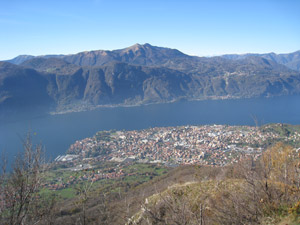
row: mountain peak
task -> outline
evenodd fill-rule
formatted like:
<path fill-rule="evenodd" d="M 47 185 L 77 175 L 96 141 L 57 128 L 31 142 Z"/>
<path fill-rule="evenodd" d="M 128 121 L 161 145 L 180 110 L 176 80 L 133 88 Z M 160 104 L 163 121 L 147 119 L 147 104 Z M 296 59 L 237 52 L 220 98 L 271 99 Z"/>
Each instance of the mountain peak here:
<path fill-rule="evenodd" d="M 141 49 L 148 49 L 154 47 L 148 43 L 142 44 L 137 43 L 129 47 L 124 49 L 124 50 L 129 51 L 127 50 L 131 50 L 135 52 Z"/>
<path fill-rule="evenodd" d="M 133 45 L 128 48 L 133 47 L 141 47 L 142 45 L 138 43 L 137 43 Z"/>
<path fill-rule="evenodd" d="M 136 51 L 142 48 L 142 45 L 138 43 L 135 44 L 127 48 L 124 49 L 128 50 Z"/>
<path fill-rule="evenodd" d="M 14 64 L 18 64 L 17 65 L 22 63 L 26 61 L 35 57 L 36 56 L 28 55 L 20 55 L 10 60 L 8 60 L 6 61 Z"/>

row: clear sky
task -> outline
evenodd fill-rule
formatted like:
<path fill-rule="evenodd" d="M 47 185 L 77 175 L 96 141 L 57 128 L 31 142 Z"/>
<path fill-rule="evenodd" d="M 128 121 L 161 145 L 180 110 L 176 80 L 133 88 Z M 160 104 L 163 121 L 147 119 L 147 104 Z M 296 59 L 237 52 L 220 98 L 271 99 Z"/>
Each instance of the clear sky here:
<path fill-rule="evenodd" d="M 268 52 L 285 53 L 300 50 L 300 0 L 0 0 L 0 60 L 9 59 L 21 54 L 39 55 L 48 54 L 68 54 L 88 50 L 110 50 L 124 48 L 137 43 L 149 43 L 156 46 L 175 48 L 187 54 L 202 56 L 207 56 L 231 53 L 264 53 Z"/>

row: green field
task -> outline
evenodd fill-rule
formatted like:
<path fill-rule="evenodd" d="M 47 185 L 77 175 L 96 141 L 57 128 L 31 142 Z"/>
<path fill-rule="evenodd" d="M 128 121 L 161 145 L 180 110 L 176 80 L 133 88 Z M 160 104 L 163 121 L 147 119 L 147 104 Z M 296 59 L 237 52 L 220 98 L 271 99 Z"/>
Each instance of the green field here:
<path fill-rule="evenodd" d="M 94 165 L 93 169 L 78 171 L 73 171 L 66 169 L 57 169 L 48 171 L 45 175 L 45 181 L 47 184 L 58 185 L 68 184 L 67 183 L 73 180 L 73 183 L 66 185 L 67 186 L 56 190 L 52 190 L 48 187 L 43 188 L 41 192 L 43 194 L 55 194 L 58 198 L 62 200 L 70 199 L 75 198 L 78 192 L 77 190 L 84 186 L 92 183 L 90 191 L 93 192 L 123 192 L 127 190 L 150 180 L 155 177 L 160 176 L 167 172 L 169 169 L 161 165 L 153 164 L 139 164 L 137 163 L 123 164 L 111 162 L 108 162 Z M 104 173 L 112 172 L 118 168 L 122 168 L 125 176 L 108 179 L 101 179 L 97 181 L 85 180 L 80 179 L 81 177 L 86 176 L 91 176 L 95 171 L 100 170 Z"/>

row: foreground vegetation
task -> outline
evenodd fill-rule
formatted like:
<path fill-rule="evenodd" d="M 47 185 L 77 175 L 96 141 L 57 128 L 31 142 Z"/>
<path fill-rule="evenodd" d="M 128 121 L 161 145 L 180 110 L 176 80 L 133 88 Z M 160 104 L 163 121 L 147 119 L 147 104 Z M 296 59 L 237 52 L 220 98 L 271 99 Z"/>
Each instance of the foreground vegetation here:
<path fill-rule="evenodd" d="M 257 161 L 249 159 L 244 160 L 233 166 L 224 169 L 213 179 L 205 179 L 200 181 L 173 186 L 164 191 L 147 198 L 139 212 L 133 216 L 128 224 L 161 224 L 279 224 L 287 220 L 289 224 L 300 224 L 300 164 L 299 155 L 296 154 L 291 147 L 278 143 L 266 151 L 261 159 Z"/>
<path fill-rule="evenodd" d="M 3 161 L 0 182 L 0 224 L 129 224 L 235 224 L 300 224 L 300 153 L 295 142 L 292 146 L 287 143 L 275 143 L 264 152 L 261 157 L 255 160 L 251 155 L 242 159 L 238 163 L 222 167 L 203 166 L 199 165 L 180 166 L 172 168 L 157 164 L 129 162 L 125 163 L 107 162 L 95 163 L 89 168 L 74 170 L 59 164 L 55 165 L 44 163 L 41 145 L 34 146 L 29 135 L 24 142 L 24 153 L 17 158 L 12 167 L 11 171 L 7 173 L 5 160 Z M 292 133 L 293 127 L 284 127 L 285 131 Z M 267 126 L 261 129 L 279 129 L 275 126 Z M 281 135 L 288 137 L 286 132 Z M 282 132 L 282 127 L 277 132 Z"/>

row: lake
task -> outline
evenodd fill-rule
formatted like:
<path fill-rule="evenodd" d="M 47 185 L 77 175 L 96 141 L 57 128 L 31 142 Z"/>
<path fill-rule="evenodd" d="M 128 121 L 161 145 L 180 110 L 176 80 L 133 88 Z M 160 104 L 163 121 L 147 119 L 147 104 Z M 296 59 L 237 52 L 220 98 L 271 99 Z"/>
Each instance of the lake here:
<path fill-rule="evenodd" d="M 18 150 L 22 149 L 22 139 L 29 130 L 33 135 L 35 143 L 42 143 L 45 147 L 47 156 L 53 159 L 60 154 L 64 154 L 70 145 L 77 140 L 94 135 L 97 131 L 114 129 L 119 130 L 126 130 L 143 129 L 151 127 L 164 126 L 196 125 L 213 124 L 244 125 L 260 125 L 268 123 L 281 123 L 300 124 L 300 96 L 286 96 L 266 99 L 219 100 L 180 102 L 132 107 L 100 108 L 92 111 L 80 112 L 66 114 L 47 116 L 14 122 L 0 124 L 0 151 L 5 153 L 10 160 L 15 155 Z"/>

